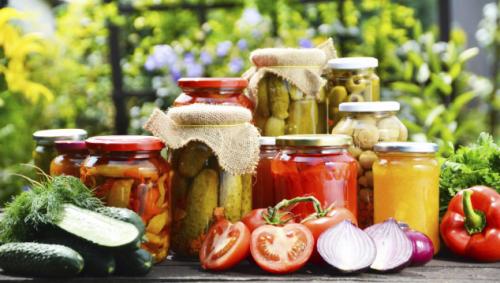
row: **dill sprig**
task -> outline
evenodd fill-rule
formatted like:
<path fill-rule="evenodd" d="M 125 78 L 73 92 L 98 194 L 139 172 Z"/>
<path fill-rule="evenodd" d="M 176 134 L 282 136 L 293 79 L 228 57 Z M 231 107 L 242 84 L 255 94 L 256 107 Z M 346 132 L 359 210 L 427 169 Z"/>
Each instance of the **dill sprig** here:
<path fill-rule="evenodd" d="M 0 242 L 30 241 L 35 239 L 38 231 L 47 225 L 55 223 L 60 219 L 64 204 L 71 204 L 94 211 L 104 206 L 101 200 L 94 196 L 91 190 L 86 187 L 79 179 L 71 176 L 57 176 L 55 177 L 48 177 L 46 181 L 40 182 L 33 182 L 31 190 L 24 192 L 17 196 L 13 201 L 6 205 L 3 218 L 0 221 Z"/>

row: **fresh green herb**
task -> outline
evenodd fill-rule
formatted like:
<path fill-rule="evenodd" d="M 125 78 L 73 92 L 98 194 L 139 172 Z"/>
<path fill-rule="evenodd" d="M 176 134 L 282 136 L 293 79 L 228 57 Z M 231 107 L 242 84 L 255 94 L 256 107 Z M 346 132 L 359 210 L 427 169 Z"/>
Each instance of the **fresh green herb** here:
<path fill-rule="evenodd" d="M 79 179 L 71 176 L 59 176 L 55 177 L 48 177 L 47 181 L 41 183 L 33 182 L 33 189 L 22 193 L 6 206 L 3 217 L 0 221 L 0 242 L 29 241 L 34 239 L 37 232 L 46 225 L 57 222 L 61 216 L 64 204 L 73 204 L 79 207 L 94 210 L 103 207 L 103 203 L 93 195 L 91 190 L 86 187 Z"/>
<path fill-rule="evenodd" d="M 500 148 L 489 134 L 485 133 L 481 133 L 476 143 L 465 147 L 460 148 L 445 161 L 442 167 L 440 179 L 440 210 L 442 215 L 446 210 L 449 202 L 454 195 L 461 190 L 477 185 L 483 185 L 491 187 L 500 193 Z"/>

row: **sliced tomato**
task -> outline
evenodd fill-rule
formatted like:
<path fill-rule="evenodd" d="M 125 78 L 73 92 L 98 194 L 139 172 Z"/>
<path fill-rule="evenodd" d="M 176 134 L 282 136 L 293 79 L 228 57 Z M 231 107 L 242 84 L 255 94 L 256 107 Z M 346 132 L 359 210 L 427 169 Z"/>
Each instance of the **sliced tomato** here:
<path fill-rule="evenodd" d="M 269 272 L 277 274 L 282 274 L 294 272 L 304 266 L 312 254 L 314 246 L 314 239 L 312 234 L 307 227 L 301 224 L 293 223 L 282 226 L 277 226 L 267 225 L 261 226 L 254 230 L 251 236 L 250 250 L 253 258 L 258 265 L 263 269 Z"/>
<path fill-rule="evenodd" d="M 233 224 L 227 220 L 223 219 L 215 223 L 209 230 L 200 250 L 199 257 L 203 269 L 218 271 L 226 270 L 232 267 L 248 256 L 250 243 L 250 232 L 243 222 L 237 222 Z"/>
<path fill-rule="evenodd" d="M 257 228 L 259 227 L 267 224 L 263 216 L 264 213 L 268 213 L 266 208 L 257 208 L 259 209 L 254 209 L 242 217 L 241 221 L 247 226 L 250 231 L 251 232 L 252 232 Z M 294 221 L 292 214 L 284 212 L 282 212 L 282 216 L 283 215 L 280 219 L 280 221 L 288 223 L 293 223 Z"/>

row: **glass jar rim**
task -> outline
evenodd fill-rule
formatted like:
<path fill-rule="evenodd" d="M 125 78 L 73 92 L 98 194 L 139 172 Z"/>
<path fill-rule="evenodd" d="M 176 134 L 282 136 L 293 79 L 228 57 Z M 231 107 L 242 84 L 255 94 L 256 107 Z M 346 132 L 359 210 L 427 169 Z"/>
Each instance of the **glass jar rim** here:
<path fill-rule="evenodd" d="M 387 153 L 393 152 L 414 153 L 435 153 L 438 149 L 438 145 L 434 143 L 420 142 L 381 142 L 374 145 L 374 152 Z"/>
<path fill-rule="evenodd" d="M 158 138 L 153 136 L 127 135 L 111 135 L 109 136 L 98 136 L 92 137 L 86 140 L 86 144 L 87 148 L 91 150 L 102 151 L 117 151 L 121 152 L 138 151 L 159 151 L 165 147 L 164 143 Z"/>
<path fill-rule="evenodd" d="M 393 101 L 381 101 L 377 102 L 344 102 L 339 105 L 339 112 L 354 112 L 358 113 L 367 112 L 394 112 L 400 110 L 400 106 L 399 102 Z"/>
<path fill-rule="evenodd" d="M 281 146 L 296 146 L 319 147 L 341 147 L 348 146 L 352 144 L 352 137 L 347 135 L 337 134 L 313 134 L 309 135 L 290 135 L 280 136 L 276 138 L 276 145 Z"/>
<path fill-rule="evenodd" d="M 276 144 L 276 137 L 270 136 L 261 136 L 259 139 L 260 145 L 263 146 L 275 146 Z"/>
<path fill-rule="evenodd" d="M 248 82 L 245 78 L 229 77 L 221 77 L 215 78 L 201 77 L 196 78 L 182 78 L 178 80 L 178 86 L 182 88 L 209 88 L 232 89 L 244 89 L 248 86 Z"/>
<path fill-rule="evenodd" d="M 33 133 L 33 138 L 37 144 L 48 145 L 54 144 L 55 141 L 62 140 L 84 140 L 87 136 L 87 131 L 80 129 L 49 129 L 47 130 L 40 130 Z"/>
<path fill-rule="evenodd" d="M 338 58 L 332 59 L 328 61 L 327 65 L 329 69 L 344 70 L 354 70 L 359 69 L 374 68 L 378 67 L 378 59 L 373 57 L 344 57 L 342 58 Z"/>

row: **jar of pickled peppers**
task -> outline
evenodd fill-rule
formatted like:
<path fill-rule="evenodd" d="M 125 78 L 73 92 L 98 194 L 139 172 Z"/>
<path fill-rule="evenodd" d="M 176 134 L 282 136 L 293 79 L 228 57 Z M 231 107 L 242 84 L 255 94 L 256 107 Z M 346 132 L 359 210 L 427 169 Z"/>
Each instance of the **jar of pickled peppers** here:
<path fill-rule="evenodd" d="M 256 173 L 253 177 L 253 190 L 252 194 L 253 202 L 253 208 L 266 208 L 270 206 L 274 206 L 279 200 L 276 199 L 274 185 L 271 170 L 271 163 L 278 152 L 278 148 L 276 146 L 276 137 L 260 137 L 260 158 L 257 167 Z"/>
<path fill-rule="evenodd" d="M 348 153 L 348 148 L 352 143 L 352 137 L 345 135 L 289 135 L 277 137 L 276 144 L 280 147 L 280 151 L 271 163 L 271 167 L 275 188 L 276 199 L 279 200 L 311 195 L 317 198 L 325 209 L 332 205 L 349 209 L 353 214 L 357 216 L 357 194 L 356 179 L 358 170 L 356 160 Z M 292 209 L 292 212 L 302 219 L 315 212 L 311 203 L 300 203 Z"/>
<path fill-rule="evenodd" d="M 53 176 L 64 175 L 68 175 L 80 178 L 80 169 L 81 165 L 88 154 L 88 152 L 85 141 L 55 141 L 55 147 L 59 155 L 54 158 L 51 163 L 50 168 L 50 175 Z"/>
<path fill-rule="evenodd" d="M 197 103 L 233 105 L 245 107 L 251 111 L 254 109 L 254 104 L 244 93 L 248 83 L 246 79 L 240 78 L 220 77 L 222 78 L 182 78 L 178 80 L 178 86 L 184 91 L 174 101 L 173 106 L 179 106 Z"/>
<path fill-rule="evenodd" d="M 379 78 L 375 72 L 375 69 L 378 65 L 378 59 L 371 57 L 347 57 L 343 58 L 338 58 L 329 60 L 325 71 L 324 76 L 327 81 L 325 88 L 326 99 L 329 124 L 330 129 L 342 118 L 339 108 L 340 103 L 345 102 L 379 101 L 380 97 L 380 82 Z"/>
<path fill-rule="evenodd" d="M 52 129 L 48 130 L 44 130 L 36 131 L 33 135 L 36 145 L 33 153 L 34 165 L 41 169 L 41 170 L 47 174 L 50 174 L 50 166 L 53 159 L 57 156 L 57 152 L 55 148 L 55 141 L 62 140 L 84 140 L 87 136 L 87 132 L 82 129 Z"/>
<path fill-rule="evenodd" d="M 361 102 L 341 103 L 339 109 L 344 116 L 332 130 L 332 134 L 345 134 L 353 137 L 353 144 L 348 150 L 358 162 L 358 225 L 363 228 L 370 226 L 373 222 L 373 181 L 372 164 L 378 159 L 373 149 L 376 143 L 387 141 L 406 141 L 407 137 L 407 129 L 395 115 L 400 108 L 399 102 Z"/>
<path fill-rule="evenodd" d="M 374 219 L 376 223 L 382 222 L 391 217 L 406 223 L 412 228 L 425 234 L 432 240 L 436 254 L 439 250 L 440 241 L 439 236 L 439 184 L 440 166 L 435 154 L 438 148 L 436 144 L 430 143 L 398 142 L 384 142 L 376 144 L 374 149 L 380 159 L 373 164 L 374 190 Z"/>
<path fill-rule="evenodd" d="M 169 247 L 171 214 L 170 197 L 170 169 L 165 159 L 160 155 L 160 151 L 164 148 L 164 144 L 158 138 L 149 136 L 98 136 L 85 140 L 90 153 L 83 163 L 81 169 L 81 180 L 90 188 L 94 190 L 96 195 L 102 199 L 108 206 L 129 208 L 137 213 L 145 223 L 147 242 L 143 243 L 143 248 L 151 252 L 157 262 L 163 260 L 167 255 Z"/>

